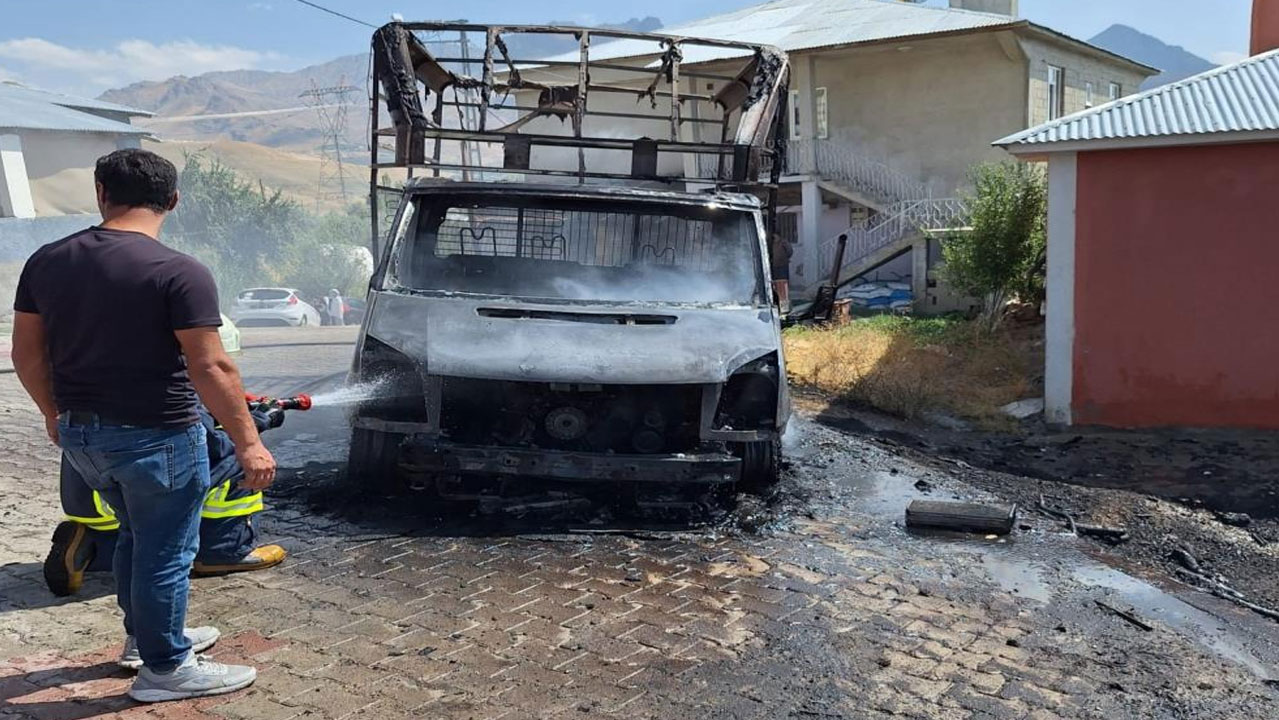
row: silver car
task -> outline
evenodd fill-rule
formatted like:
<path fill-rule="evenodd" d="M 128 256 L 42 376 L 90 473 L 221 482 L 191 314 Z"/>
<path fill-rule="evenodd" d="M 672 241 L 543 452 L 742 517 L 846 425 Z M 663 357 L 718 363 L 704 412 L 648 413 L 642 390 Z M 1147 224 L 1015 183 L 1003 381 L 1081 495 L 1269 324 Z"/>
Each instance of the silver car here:
<path fill-rule="evenodd" d="M 321 324 L 321 316 L 315 308 L 301 299 L 296 289 L 282 288 L 251 288 L 240 292 L 231 311 L 231 318 L 238 327 L 291 326 L 297 327 Z"/>

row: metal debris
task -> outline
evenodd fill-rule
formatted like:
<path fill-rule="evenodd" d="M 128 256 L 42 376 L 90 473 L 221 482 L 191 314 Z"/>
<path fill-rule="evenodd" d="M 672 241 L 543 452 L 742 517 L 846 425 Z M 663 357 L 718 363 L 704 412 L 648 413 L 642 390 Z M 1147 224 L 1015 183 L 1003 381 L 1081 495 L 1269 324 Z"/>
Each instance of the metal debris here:
<path fill-rule="evenodd" d="M 1115 544 L 1126 542 L 1132 538 L 1126 529 L 1095 525 L 1079 524 L 1073 516 L 1068 513 L 1054 508 L 1048 505 L 1044 496 L 1040 495 L 1037 504 L 1037 509 L 1049 516 L 1065 522 L 1073 534 L 1083 537 L 1091 537 Z"/>
<path fill-rule="evenodd" d="M 1094 603 L 1099 607 L 1119 617 L 1134 626 L 1144 631 L 1149 632 L 1154 630 L 1154 626 L 1147 623 L 1130 611 L 1125 611 L 1115 607 L 1097 598 Z"/>

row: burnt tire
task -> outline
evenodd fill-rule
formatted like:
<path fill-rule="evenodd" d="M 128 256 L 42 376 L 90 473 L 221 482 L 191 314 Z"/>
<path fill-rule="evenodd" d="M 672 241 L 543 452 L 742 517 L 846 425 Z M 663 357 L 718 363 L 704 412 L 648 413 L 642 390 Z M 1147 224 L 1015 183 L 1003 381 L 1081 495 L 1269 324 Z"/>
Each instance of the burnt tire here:
<path fill-rule="evenodd" d="M 739 488 L 747 492 L 756 492 L 767 491 L 779 482 L 781 470 L 781 443 L 780 438 L 770 440 L 737 444 L 733 452 L 742 459 L 742 471 Z"/>
<path fill-rule="evenodd" d="M 399 465 L 402 443 L 405 438 L 403 434 L 357 428 L 353 430 L 348 458 L 347 475 L 349 483 L 362 489 L 385 495 L 402 493 L 406 486 L 400 476 Z"/>

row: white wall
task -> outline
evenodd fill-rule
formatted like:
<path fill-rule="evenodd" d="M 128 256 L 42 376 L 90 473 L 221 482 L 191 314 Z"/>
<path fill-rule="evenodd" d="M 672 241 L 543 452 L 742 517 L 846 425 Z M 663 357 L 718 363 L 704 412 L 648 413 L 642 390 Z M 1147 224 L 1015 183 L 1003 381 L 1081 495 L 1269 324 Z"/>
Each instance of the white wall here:
<path fill-rule="evenodd" d="M 29 218 L 35 215 L 21 139 L 18 135 L 0 135 L 0 218 L 7 217 Z"/>
<path fill-rule="evenodd" d="M 1087 84 L 1092 83 L 1094 90 L 1093 107 L 1108 103 L 1109 82 L 1121 83 L 1121 97 L 1136 93 L 1146 76 L 1127 65 L 1092 54 L 1076 51 L 1059 44 L 1035 38 L 1025 38 L 1021 43 L 1029 59 L 1030 88 L 1029 103 L 1030 127 L 1049 121 L 1049 101 L 1048 78 L 1049 66 L 1054 65 L 1065 69 L 1065 85 L 1063 114 L 1070 114 L 1087 109 Z"/>
<path fill-rule="evenodd" d="M 945 195 L 966 184 L 967 171 L 976 162 L 1005 160 L 1006 154 L 990 145 L 991 141 L 1025 128 L 1027 78 L 1024 58 L 1011 57 L 996 32 L 959 37 L 913 41 L 815 54 L 812 86 L 828 88 L 830 138 L 845 142 L 860 155 L 881 160 L 910 177 L 933 185 L 937 194 Z M 798 86 L 807 110 L 811 102 L 811 87 Z"/>
<path fill-rule="evenodd" d="M 1072 420 L 1074 337 L 1076 214 L 1077 185 L 1077 156 L 1074 152 L 1053 154 L 1049 162 L 1048 193 L 1047 264 L 1045 403 L 1045 416 L 1048 421 L 1068 425 Z"/>
<path fill-rule="evenodd" d="M 37 216 L 50 216 L 87 213 L 95 213 L 97 209 L 92 174 L 98 158 L 123 147 L 138 145 L 136 138 L 98 133 L 57 132 L 49 131 L 20 131 L 26 164 Z"/>

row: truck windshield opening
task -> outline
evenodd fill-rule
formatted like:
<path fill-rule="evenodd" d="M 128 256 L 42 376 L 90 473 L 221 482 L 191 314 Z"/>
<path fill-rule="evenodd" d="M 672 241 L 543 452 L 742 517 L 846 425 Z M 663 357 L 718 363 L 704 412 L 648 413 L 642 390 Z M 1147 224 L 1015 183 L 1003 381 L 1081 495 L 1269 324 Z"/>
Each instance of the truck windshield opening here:
<path fill-rule="evenodd" d="M 418 198 L 414 222 L 395 253 L 391 276 L 397 285 L 413 290 L 459 292 L 510 297 L 581 301 L 756 305 L 763 299 L 759 245 L 754 213 L 729 208 L 644 202 L 528 199 L 513 197 L 464 197 Z"/>

